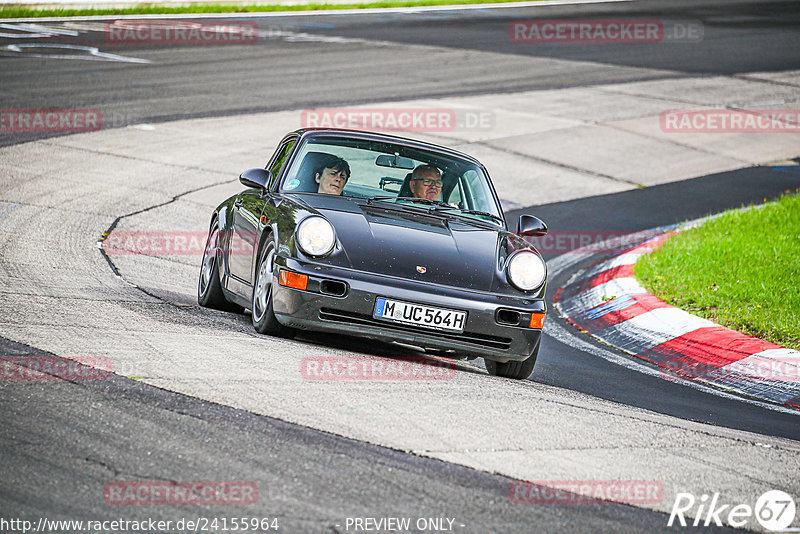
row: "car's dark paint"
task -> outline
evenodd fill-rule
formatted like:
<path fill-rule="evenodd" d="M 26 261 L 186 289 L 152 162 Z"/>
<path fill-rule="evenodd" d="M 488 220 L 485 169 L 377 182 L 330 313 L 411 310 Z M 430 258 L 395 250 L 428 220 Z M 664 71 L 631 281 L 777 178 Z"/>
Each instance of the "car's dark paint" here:
<path fill-rule="evenodd" d="M 237 249 L 248 248 L 247 245 L 256 246 L 256 237 L 260 232 L 260 219 L 264 206 L 262 191 L 258 189 L 249 189 L 237 195 L 233 203 L 231 214 L 231 228 L 225 229 L 230 231 L 230 239 L 237 240 Z M 229 255 L 229 261 L 228 265 L 230 274 L 252 285 L 252 274 L 254 259 L 252 254 L 236 253 Z"/>
<path fill-rule="evenodd" d="M 273 303 L 276 318 L 284 325 L 324 331 L 346 331 L 367 336 L 405 341 L 432 348 L 450 349 L 499 361 L 525 360 L 538 345 L 540 331 L 526 327 L 532 312 L 545 313 L 545 285 L 528 294 L 513 287 L 506 278 L 505 260 L 517 249 L 534 249 L 523 237 L 510 233 L 505 221 L 495 223 L 413 205 L 400 206 L 390 203 L 327 195 L 278 190 L 285 172 L 290 168 L 305 137 L 341 135 L 392 142 L 467 160 L 484 168 L 474 158 L 444 148 L 390 136 L 335 130 L 300 130 L 285 137 L 279 147 L 291 139 L 298 139 L 276 176 L 258 168 L 241 174 L 242 184 L 253 186 L 264 184 L 268 187 L 251 187 L 220 204 L 213 214 L 220 232 L 219 261 L 222 290 L 228 300 L 250 309 L 259 253 L 267 239 L 275 242 L 275 264 L 309 276 L 309 286 L 305 292 L 286 288 L 273 281 Z M 468 311 L 464 336 L 383 323 L 371 317 L 376 295 Z M 295 231 L 300 222 L 313 214 L 326 218 L 336 230 L 335 250 L 321 260 L 308 257 L 295 245 Z M 519 229 L 532 236 L 546 230 L 546 225 L 534 217 L 519 220 Z M 324 294 L 322 280 L 335 281 L 345 288 L 345 296 Z M 510 327 L 497 319 L 499 308 L 518 314 L 519 324 Z M 268 170 L 278 154 L 279 149 L 267 165 Z M 494 188 L 490 191 L 499 206 Z"/>

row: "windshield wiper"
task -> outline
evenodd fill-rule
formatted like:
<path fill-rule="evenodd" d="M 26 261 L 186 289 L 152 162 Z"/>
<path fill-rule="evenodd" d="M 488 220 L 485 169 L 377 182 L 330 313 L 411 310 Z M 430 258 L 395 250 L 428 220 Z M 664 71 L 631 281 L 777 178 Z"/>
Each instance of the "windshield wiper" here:
<path fill-rule="evenodd" d="M 367 203 L 371 203 L 374 201 L 383 201 L 392 200 L 396 198 L 397 197 L 391 196 L 373 196 L 375 197 L 370 197 L 366 199 Z"/>
<path fill-rule="evenodd" d="M 487 212 L 477 210 L 473 210 L 454 208 L 452 206 L 448 206 L 451 208 L 460 211 L 461 213 L 475 215 L 484 216 L 492 218 L 500 222 L 505 222 L 504 219 L 494 214 Z"/>
<path fill-rule="evenodd" d="M 458 209 L 445 202 L 437 200 L 431 200 L 426 198 L 410 197 L 397 197 L 399 200 L 408 201 L 416 203 L 420 203 L 430 205 L 433 207 L 442 207 L 452 209 Z"/>
<path fill-rule="evenodd" d="M 432 211 L 449 210 L 453 210 L 463 214 L 477 215 L 489 217 L 502 223 L 505 222 L 503 218 L 494 214 L 485 211 L 462 209 L 443 201 L 424 198 L 414 197 L 375 196 L 367 199 L 368 202 L 374 201 L 395 200 L 399 200 L 428 205 Z"/>

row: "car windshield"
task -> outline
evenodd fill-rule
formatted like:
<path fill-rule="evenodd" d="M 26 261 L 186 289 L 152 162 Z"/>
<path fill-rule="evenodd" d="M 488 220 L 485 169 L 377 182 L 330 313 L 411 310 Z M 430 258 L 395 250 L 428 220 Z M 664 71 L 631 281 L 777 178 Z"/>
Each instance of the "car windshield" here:
<path fill-rule="evenodd" d="M 301 147 L 284 177 L 281 186 L 282 192 L 297 192 L 331 194 L 354 198 L 393 203 L 399 206 L 415 206 L 504 225 L 502 213 L 487 177 L 480 166 L 467 160 L 399 144 L 343 137 L 325 137 L 309 137 Z"/>

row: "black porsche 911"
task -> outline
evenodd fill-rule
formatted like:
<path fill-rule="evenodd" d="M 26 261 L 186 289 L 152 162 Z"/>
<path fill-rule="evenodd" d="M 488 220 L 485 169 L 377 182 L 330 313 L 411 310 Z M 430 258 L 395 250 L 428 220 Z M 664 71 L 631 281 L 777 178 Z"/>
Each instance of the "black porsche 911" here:
<path fill-rule="evenodd" d="M 546 225 L 534 216 L 521 215 L 516 233 L 510 232 L 486 169 L 472 157 L 435 145 L 388 135 L 334 129 L 303 129 L 284 137 L 265 169 L 250 169 L 239 177 L 247 189 L 221 203 L 213 213 L 198 286 L 198 300 L 201 306 L 227 310 L 251 309 L 254 328 L 261 333 L 290 338 L 299 329 L 343 333 L 390 341 L 397 341 L 462 357 L 483 357 L 490 374 L 518 379 L 530 377 L 537 357 L 545 314 L 546 264 L 538 252 L 523 237 L 546 235 Z"/>

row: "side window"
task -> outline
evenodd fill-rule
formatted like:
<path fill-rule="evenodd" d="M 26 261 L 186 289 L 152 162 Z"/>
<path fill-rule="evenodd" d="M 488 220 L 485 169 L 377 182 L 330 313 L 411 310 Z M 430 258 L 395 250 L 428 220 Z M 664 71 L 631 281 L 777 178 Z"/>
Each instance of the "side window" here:
<path fill-rule="evenodd" d="M 461 191 L 462 187 L 461 179 L 459 179 L 456 184 L 454 188 L 450 193 L 449 197 L 445 200 L 450 203 L 455 204 L 460 206 L 462 202 L 463 196 Z"/>
<path fill-rule="evenodd" d="M 467 170 L 464 175 L 464 183 L 466 191 L 466 198 L 469 209 L 474 209 L 482 211 L 493 211 L 487 208 L 485 200 L 483 196 L 482 184 L 480 180 L 480 177 L 476 171 L 472 170 Z"/>
<path fill-rule="evenodd" d="M 296 139 L 292 139 L 281 146 L 278 150 L 276 156 L 268 170 L 270 171 L 273 177 L 273 184 L 278 177 L 290 153 L 296 142 Z"/>

